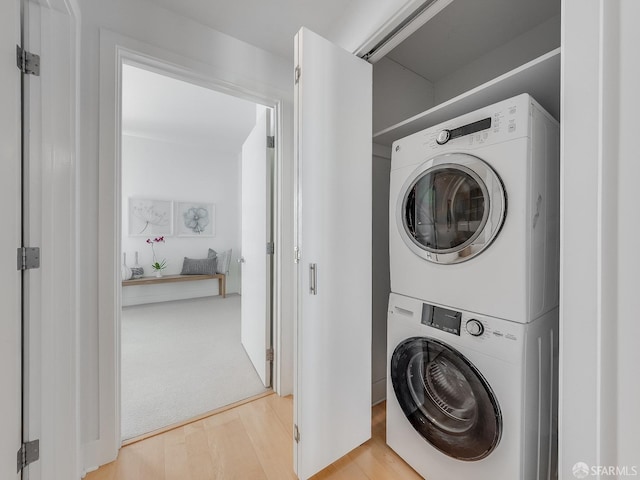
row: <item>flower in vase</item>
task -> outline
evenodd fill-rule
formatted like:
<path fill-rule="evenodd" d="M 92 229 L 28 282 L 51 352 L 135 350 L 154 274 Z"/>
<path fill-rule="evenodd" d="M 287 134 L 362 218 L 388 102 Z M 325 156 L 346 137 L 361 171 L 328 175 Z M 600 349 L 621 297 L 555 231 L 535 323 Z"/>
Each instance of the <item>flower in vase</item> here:
<path fill-rule="evenodd" d="M 167 265 L 166 263 L 166 259 L 158 260 L 156 256 L 154 245 L 157 243 L 165 243 L 164 236 L 158 237 L 152 239 L 148 238 L 145 242 L 151 246 L 152 250 L 153 261 L 151 267 L 156 272 L 160 272 L 165 269 Z"/>

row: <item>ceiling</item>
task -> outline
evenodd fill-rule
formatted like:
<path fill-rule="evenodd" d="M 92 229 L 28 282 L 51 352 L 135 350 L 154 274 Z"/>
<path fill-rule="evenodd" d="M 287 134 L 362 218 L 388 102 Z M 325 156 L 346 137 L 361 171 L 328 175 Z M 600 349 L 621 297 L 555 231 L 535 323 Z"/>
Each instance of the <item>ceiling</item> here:
<path fill-rule="evenodd" d="M 389 58 L 430 81 L 435 82 L 486 52 L 502 45 L 546 20 L 560 13 L 561 0 L 454 0 L 451 4 L 389 54 Z M 147 0 L 164 8 L 263 49 L 289 59 L 293 59 L 293 37 L 302 25 L 327 38 L 332 38 L 336 25 L 342 23 L 339 28 L 344 28 L 345 15 L 358 15 L 354 12 L 368 12 L 370 18 L 376 18 L 372 8 L 382 11 L 385 6 L 394 5 L 393 11 L 408 3 L 398 0 L 307 0 Z M 368 40 L 363 37 L 360 42 Z"/>
<path fill-rule="evenodd" d="M 455 0 L 386 56 L 433 83 L 542 23 L 560 14 L 560 0 Z M 133 67 L 127 67 L 124 73 L 123 131 L 135 135 L 194 143 L 207 142 L 221 150 L 237 151 L 255 123 L 255 107 L 252 103 Z M 325 36 L 351 7 L 361 4 L 362 0 L 146 0 L 234 37 L 286 58 L 293 59 L 293 39 L 301 24 Z"/>
<path fill-rule="evenodd" d="M 177 14 L 187 17 L 216 30 L 288 59 L 293 59 L 293 49 L 294 37 L 300 27 L 304 26 L 320 34 L 326 34 L 355 0 L 234 0 L 230 1 L 214 0 L 148 0 Z"/>
<path fill-rule="evenodd" d="M 256 107 L 254 103 L 169 77 L 125 64 L 123 71 L 122 134 L 186 144 L 202 144 L 215 151 L 236 154 L 240 152 L 243 143 L 256 123 Z"/>

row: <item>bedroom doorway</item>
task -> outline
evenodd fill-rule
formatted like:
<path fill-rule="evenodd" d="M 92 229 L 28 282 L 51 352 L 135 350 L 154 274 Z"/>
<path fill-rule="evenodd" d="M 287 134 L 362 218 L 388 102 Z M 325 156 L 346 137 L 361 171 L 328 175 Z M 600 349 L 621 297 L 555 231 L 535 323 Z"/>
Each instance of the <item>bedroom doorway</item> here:
<path fill-rule="evenodd" d="M 272 374 L 272 271 L 272 228 L 274 149 L 273 108 L 184 80 L 138 64 L 122 64 L 121 141 L 121 240 L 123 287 L 121 293 L 121 438 L 125 441 L 179 424 L 241 400 L 270 391 Z M 215 275 L 212 279 L 198 274 Z"/>

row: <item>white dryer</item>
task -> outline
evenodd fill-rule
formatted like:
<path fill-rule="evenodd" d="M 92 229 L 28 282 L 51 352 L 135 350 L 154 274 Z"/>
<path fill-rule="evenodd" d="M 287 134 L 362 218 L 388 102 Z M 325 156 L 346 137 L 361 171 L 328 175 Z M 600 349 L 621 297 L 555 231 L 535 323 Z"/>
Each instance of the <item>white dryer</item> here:
<path fill-rule="evenodd" d="M 513 322 L 446 308 L 392 293 L 389 301 L 388 330 L 387 444 L 427 480 L 539 480 L 557 478 L 557 399 L 558 313 L 557 309 L 528 324 Z"/>
<path fill-rule="evenodd" d="M 558 306 L 559 278 L 559 124 L 526 93 L 518 96 L 467 114 L 394 142 L 393 146 L 390 182 L 390 257 L 391 291 L 500 318 L 526 323 Z"/>

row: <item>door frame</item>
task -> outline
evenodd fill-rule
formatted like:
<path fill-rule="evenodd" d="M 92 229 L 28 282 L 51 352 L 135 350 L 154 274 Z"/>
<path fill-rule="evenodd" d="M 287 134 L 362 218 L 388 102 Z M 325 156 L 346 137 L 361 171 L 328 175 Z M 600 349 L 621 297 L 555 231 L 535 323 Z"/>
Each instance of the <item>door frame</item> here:
<path fill-rule="evenodd" d="M 282 286 L 288 282 L 289 274 L 283 249 L 288 227 L 285 218 L 289 207 L 285 183 L 287 174 L 284 137 L 284 125 L 290 121 L 286 110 L 289 94 L 267 85 L 239 78 L 234 74 L 106 29 L 100 29 L 100 81 L 99 186 L 98 198 L 99 216 L 98 230 L 99 236 L 98 285 L 99 405 L 99 438 L 85 445 L 84 468 L 98 466 L 114 461 L 121 446 L 120 429 L 120 355 L 121 275 L 120 271 L 121 205 L 121 65 L 127 63 L 270 107 L 274 110 L 275 147 L 274 236 L 276 244 L 274 256 L 274 289 L 273 298 L 274 388 L 278 394 L 290 394 L 291 368 L 287 363 L 290 328 L 282 314 L 287 308 Z"/>
<path fill-rule="evenodd" d="M 55 478 L 81 478 L 78 396 L 78 329 L 80 324 L 76 307 L 77 266 L 76 261 L 76 219 L 77 155 L 79 140 L 76 135 L 79 115 L 79 45 L 80 10 L 75 0 L 30 0 L 29 5 L 25 43 L 32 52 L 41 55 L 40 77 L 31 77 L 27 80 L 29 97 L 25 104 L 29 117 L 29 135 L 25 137 L 28 158 L 25 162 L 25 197 L 24 241 L 41 249 L 41 268 L 25 272 L 23 281 L 24 297 L 24 401 L 23 440 L 41 440 L 40 459 L 29 466 L 26 474 L 30 480 L 37 480 L 45 476 Z"/>

